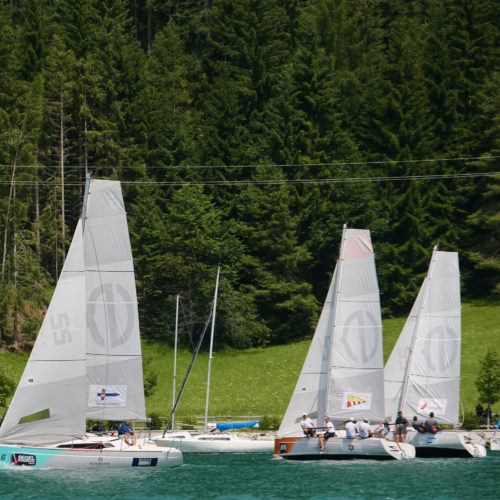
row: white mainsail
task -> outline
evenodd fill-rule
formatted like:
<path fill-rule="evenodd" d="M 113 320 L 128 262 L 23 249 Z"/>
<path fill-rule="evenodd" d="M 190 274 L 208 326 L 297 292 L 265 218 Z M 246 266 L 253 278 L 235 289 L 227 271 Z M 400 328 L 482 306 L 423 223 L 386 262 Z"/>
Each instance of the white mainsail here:
<path fill-rule="evenodd" d="M 402 332 L 387 362 L 385 369 L 386 414 L 396 417 L 398 411 L 402 411 L 405 416 L 427 416 L 432 411 L 439 422 L 452 425 L 458 424 L 459 389 L 460 378 L 461 319 L 459 263 L 457 253 L 439 251 L 435 247 L 431 260 L 428 272 Z"/>
<path fill-rule="evenodd" d="M 139 329 L 137 300 L 132 255 L 125 209 L 119 181 L 93 180 L 90 185 L 85 225 L 86 291 L 87 326 L 87 357 L 88 399 L 87 418 L 113 420 L 145 420 L 146 416 L 143 383 L 142 360 Z"/>
<path fill-rule="evenodd" d="M 62 271 L 36 341 L 16 391 L 0 429 L 0 442 L 9 443 L 46 444 L 81 437 L 85 431 L 85 410 L 86 402 L 84 396 L 87 387 L 86 374 L 85 345 L 85 281 L 82 225 L 80 220 L 78 224 Z"/>
<path fill-rule="evenodd" d="M 299 422 L 304 412 L 317 421 L 318 426 L 322 425 L 327 414 L 332 420 L 342 421 L 351 417 L 359 419 L 384 420 L 384 397 L 382 327 L 379 295 L 373 250 L 369 230 L 344 229 L 339 258 L 316 330 L 299 378 L 279 431 L 280 436 L 296 435 L 300 431 Z"/>

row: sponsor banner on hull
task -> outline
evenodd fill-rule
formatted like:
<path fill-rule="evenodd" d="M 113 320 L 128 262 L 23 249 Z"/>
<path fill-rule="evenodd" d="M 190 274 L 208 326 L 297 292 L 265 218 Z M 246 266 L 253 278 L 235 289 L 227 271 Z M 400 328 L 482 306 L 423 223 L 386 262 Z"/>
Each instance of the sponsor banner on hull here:
<path fill-rule="evenodd" d="M 145 458 L 133 458 L 132 466 L 145 467 L 149 467 L 156 466 L 158 461 L 158 458 L 154 457 L 150 458 L 143 457 Z"/>
<path fill-rule="evenodd" d="M 12 454 L 10 463 L 13 465 L 22 466 L 36 466 L 36 456 L 31 454 L 21 453 L 15 453 L 13 454 Z"/>

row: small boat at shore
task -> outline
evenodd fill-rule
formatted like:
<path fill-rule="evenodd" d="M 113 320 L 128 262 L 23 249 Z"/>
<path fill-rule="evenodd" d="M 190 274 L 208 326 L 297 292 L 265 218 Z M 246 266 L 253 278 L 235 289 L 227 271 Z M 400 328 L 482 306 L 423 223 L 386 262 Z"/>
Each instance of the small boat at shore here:
<path fill-rule="evenodd" d="M 436 421 L 441 425 L 459 426 L 460 353 L 461 347 L 461 314 L 459 265 L 457 252 L 442 252 L 435 247 L 432 256 L 428 272 L 398 340 L 386 364 L 385 373 L 386 415 L 395 416 L 399 410 L 409 419 L 416 416 L 426 420 L 432 412 Z M 479 437 L 473 433 L 466 433 L 455 431 L 442 431 L 437 433 L 423 432 L 408 432 L 407 441 L 415 446 L 417 457 L 486 457 L 486 450 Z"/>
<path fill-rule="evenodd" d="M 267 453 L 273 452 L 274 446 L 274 441 L 267 439 L 260 439 L 259 436 L 253 435 L 250 437 L 241 437 L 236 434 L 226 432 L 197 434 L 193 435 L 187 431 L 175 431 L 177 432 L 167 433 L 164 437 L 152 438 L 156 443 L 167 446 L 176 448 L 185 453 Z"/>
<path fill-rule="evenodd" d="M 177 448 L 184 453 L 255 453 L 272 452 L 274 448 L 274 441 L 261 439 L 255 433 L 248 437 L 241 437 L 233 433 L 223 432 L 233 429 L 251 428 L 263 422 L 260 421 L 223 423 L 216 424 L 216 428 L 208 433 L 208 410 L 209 402 L 211 369 L 217 301 L 220 273 L 220 266 L 217 273 L 213 305 L 210 315 L 212 321 L 210 343 L 205 412 L 204 433 L 198 434 L 193 434 L 187 431 L 174 431 L 168 432 L 169 425 L 173 423 L 175 411 L 202 342 L 208 321 L 196 347 L 194 355 L 180 391 L 174 403 L 170 417 L 163 434 L 152 438 L 158 445 Z M 175 368 L 174 368 L 174 400 L 175 398 Z M 175 342 L 177 345 L 177 320 L 176 323 L 176 338 Z M 176 362 L 174 356 L 174 367 Z"/>
<path fill-rule="evenodd" d="M 326 415 L 337 425 L 349 419 L 382 422 L 384 418 L 384 392 L 381 309 L 374 256 L 369 230 L 349 229 L 344 226 L 339 257 L 319 321 L 295 389 L 275 440 L 274 456 L 291 460 L 336 459 L 366 459 L 389 460 L 415 457 L 415 448 L 407 443 L 398 444 L 382 438 L 346 438 L 344 431 L 336 431 L 335 436 L 326 440 L 324 451 L 320 450 L 319 438 L 304 436 L 300 425 L 301 415 L 306 414 L 317 421 L 317 431 L 321 431 Z"/>
<path fill-rule="evenodd" d="M 92 468 L 173 467 L 183 464 L 182 452 L 174 448 L 159 447 L 147 438 L 141 438 L 128 444 L 117 437 L 86 432 L 86 420 L 146 421 L 141 352 L 134 270 L 125 209 L 120 185 L 118 181 L 92 180 L 88 177 L 86 185 L 82 216 L 77 225 L 65 262 L 46 315 L 15 394 L 0 428 L 0 468 L 53 468 L 76 469 Z"/>

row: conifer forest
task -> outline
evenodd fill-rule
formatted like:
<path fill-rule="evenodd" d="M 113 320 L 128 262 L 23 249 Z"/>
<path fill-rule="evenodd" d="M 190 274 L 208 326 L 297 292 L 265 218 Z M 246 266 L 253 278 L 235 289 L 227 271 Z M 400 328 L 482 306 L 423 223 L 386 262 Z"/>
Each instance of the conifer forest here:
<path fill-rule="evenodd" d="M 312 336 L 337 259 L 343 226 L 371 229 L 384 317 L 408 314 L 427 269 L 433 246 L 459 252 L 463 300 L 499 300 L 500 287 L 500 0 L 0 0 L 0 347 L 28 348 L 37 334 L 81 212 L 86 175 L 121 181 L 132 242 L 142 338 L 172 343 L 176 294 L 181 293 L 181 344 L 196 342 L 210 309 L 218 264 L 222 270 L 217 316 L 217 345 L 245 348 L 294 342 Z"/>

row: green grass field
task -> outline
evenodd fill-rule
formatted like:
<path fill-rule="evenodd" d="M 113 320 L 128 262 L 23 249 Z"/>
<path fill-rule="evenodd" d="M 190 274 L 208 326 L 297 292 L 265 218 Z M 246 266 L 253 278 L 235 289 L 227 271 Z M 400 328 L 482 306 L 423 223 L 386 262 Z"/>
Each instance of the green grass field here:
<path fill-rule="evenodd" d="M 209 415 L 218 416 L 246 416 L 283 415 L 295 385 L 309 346 L 310 341 L 303 341 L 294 344 L 242 351 L 227 349 L 215 352 L 212 367 Z M 500 356 L 500 303 L 471 302 L 463 304 L 462 315 L 462 366 L 461 397 L 465 411 L 472 411 L 479 397 L 474 385 L 481 361 L 489 346 L 496 346 Z M 148 415 L 168 416 L 172 406 L 173 370 L 173 349 L 163 344 L 143 342 L 143 354 L 146 371 L 152 371 L 157 374 L 158 384 L 154 393 L 146 402 Z M 196 361 L 177 411 L 177 415 L 203 415 L 205 410 L 206 386 L 208 367 L 208 354 L 202 351 Z M 0 352 L 1 367 L 17 381 L 21 375 L 28 355 L 15 355 L 9 352 Z M 384 357 L 387 359 L 404 324 L 405 318 L 384 320 Z M 180 388 L 192 355 L 188 350 L 181 350 L 178 354 L 176 387 Z M 493 411 L 500 414 L 500 402 L 493 406 Z"/>

